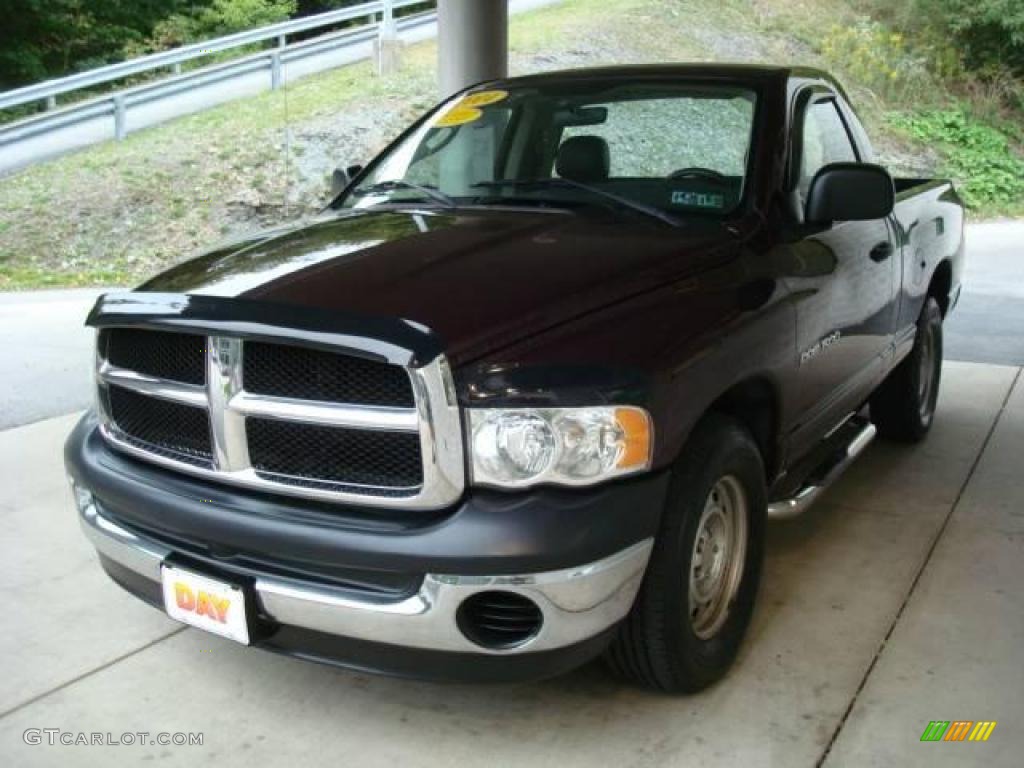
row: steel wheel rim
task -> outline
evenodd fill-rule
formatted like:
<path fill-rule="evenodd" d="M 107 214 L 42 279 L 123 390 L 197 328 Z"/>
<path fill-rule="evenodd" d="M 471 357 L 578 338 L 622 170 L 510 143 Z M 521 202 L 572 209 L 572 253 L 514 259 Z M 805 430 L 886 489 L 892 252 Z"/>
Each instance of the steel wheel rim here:
<path fill-rule="evenodd" d="M 919 367 L 918 391 L 921 420 L 927 423 L 931 416 L 932 406 L 932 397 L 934 386 L 936 364 L 935 335 L 931 327 L 927 326 L 924 330 Z"/>
<path fill-rule="evenodd" d="M 743 576 L 747 543 L 748 504 L 746 495 L 738 479 L 730 475 L 718 479 L 706 500 L 697 528 L 688 578 L 688 618 L 695 634 L 702 639 L 708 639 L 717 633 L 728 617 Z"/>

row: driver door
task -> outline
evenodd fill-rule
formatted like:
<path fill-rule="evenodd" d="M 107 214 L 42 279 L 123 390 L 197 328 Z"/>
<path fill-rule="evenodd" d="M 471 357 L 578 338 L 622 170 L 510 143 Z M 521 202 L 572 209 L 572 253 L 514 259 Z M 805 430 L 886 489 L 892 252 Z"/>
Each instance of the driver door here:
<path fill-rule="evenodd" d="M 800 388 L 798 412 L 802 414 L 800 427 L 808 443 L 814 442 L 864 402 L 884 374 L 886 354 L 891 350 L 896 253 L 891 222 L 885 218 L 865 221 L 837 221 L 823 231 L 808 231 L 793 244 L 806 268 L 792 280 L 797 309 L 798 360 Z M 851 135 L 835 95 L 830 93 L 809 98 L 798 120 L 800 161 L 794 197 L 802 213 L 813 178 L 820 168 L 833 162 L 865 162 Z"/>

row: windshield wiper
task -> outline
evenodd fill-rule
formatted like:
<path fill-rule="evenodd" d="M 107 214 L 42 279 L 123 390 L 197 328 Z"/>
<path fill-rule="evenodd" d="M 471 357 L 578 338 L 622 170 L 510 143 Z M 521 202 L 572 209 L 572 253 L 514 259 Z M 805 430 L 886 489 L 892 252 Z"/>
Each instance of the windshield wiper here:
<path fill-rule="evenodd" d="M 456 201 L 451 197 L 433 186 L 423 185 L 403 180 L 390 180 L 354 189 L 351 194 L 359 197 L 401 190 L 411 190 L 416 191 L 438 202 L 446 207 L 453 208 L 457 207 Z"/>
<path fill-rule="evenodd" d="M 593 186 L 565 178 L 553 177 L 551 178 L 523 179 L 509 179 L 474 183 L 472 187 L 492 188 L 505 186 L 518 187 L 562 187 L 582 190 L 601 197 L 615 203 L 621 207 L 625 207 L 662 221 L 676 227 L 681 226 L 683 222 L 671 215 L 655 207 L 629 199 Z"/>

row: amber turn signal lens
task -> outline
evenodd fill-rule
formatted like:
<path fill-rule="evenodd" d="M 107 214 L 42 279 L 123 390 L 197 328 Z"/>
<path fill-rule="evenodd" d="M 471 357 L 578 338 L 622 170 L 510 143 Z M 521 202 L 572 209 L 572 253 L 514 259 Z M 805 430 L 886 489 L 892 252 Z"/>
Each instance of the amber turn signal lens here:
<path fill-rule="evenodd" d="M 625 436 L 624 441 L 625 449 L 616 465 L 618 469 L 646 468 L 651 459 L 652 439 L 652 433 L 649 415 L 645 411 L 635 408 L 617 408 L 615 412 L 615 419 Z"/>

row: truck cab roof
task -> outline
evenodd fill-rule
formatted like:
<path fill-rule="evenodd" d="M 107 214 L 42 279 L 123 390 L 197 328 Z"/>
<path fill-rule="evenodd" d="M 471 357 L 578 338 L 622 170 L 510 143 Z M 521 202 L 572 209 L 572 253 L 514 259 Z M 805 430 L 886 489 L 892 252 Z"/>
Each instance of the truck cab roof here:
<path fill-rule="evenodd" d="M 652 79 L 671 78 L 701 80 L 719 79 L 734 82 L 741 81 L 751 84 L 770 83 L 794 79 L 825 81 L 839 88 L 837 81 L 826 71 L 814 68 L 794 65 L 774 65 L 739 63 L 656 63 L 559 70 L 498 80 L 489 83 L 522 86 L 568 80 Z"/>

